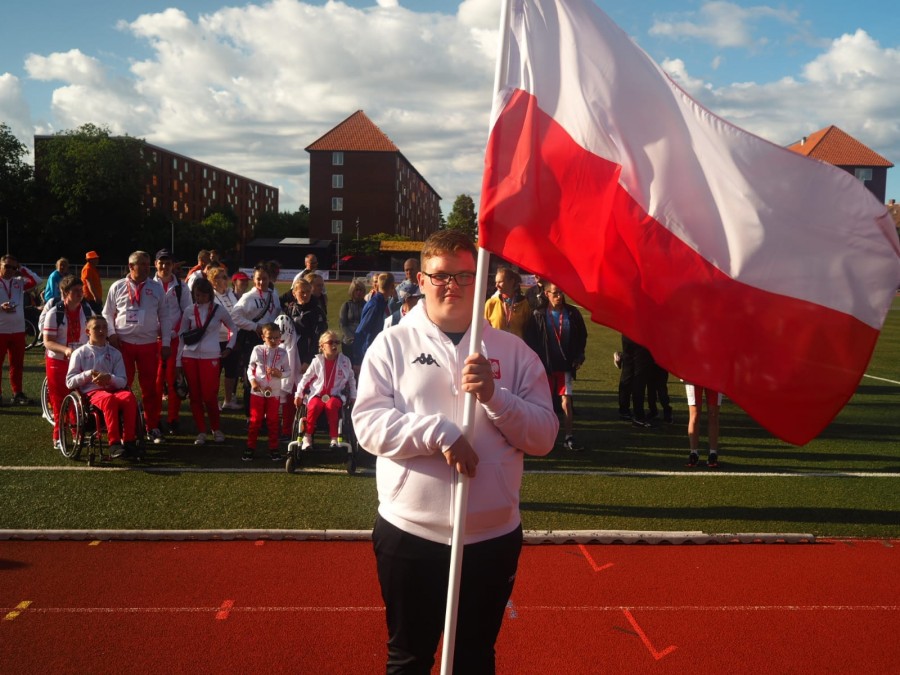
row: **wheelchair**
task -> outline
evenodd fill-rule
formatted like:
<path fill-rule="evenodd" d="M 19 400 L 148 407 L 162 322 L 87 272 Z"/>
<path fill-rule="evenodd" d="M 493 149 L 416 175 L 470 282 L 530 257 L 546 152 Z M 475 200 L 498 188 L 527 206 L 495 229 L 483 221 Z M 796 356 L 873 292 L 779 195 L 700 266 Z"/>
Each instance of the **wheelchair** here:
<path fill-rule="evenodd" d="M 60 406 L 60 446 L 62 455 L 68 459 L 78 460 L 83 451 L 88 450 L 87 462 L 89 466 L 94 466 L 98 458 L 102 461 L 110 461 L 110 457 L 104 453 L 103 436 L 106 428 L 102 411 L 89 403 L 87 397 L 77 390 L 69 393 L 63 400 Z M 136 443 L 139 449 L 139 458 L 143 457 L 143 440 L 146 436 L 142 402 L 139 399 L 137 412 Z"/>
<path fill-rule="evenodd" d="M 45 376 L 42 383 L 40 397 L 42 413 L 42 418 L 52 425 L 55 423 L 54 414 L 50 401 L 48 378 Z"/>
<path fill-rule="evenodd" d="M 297 408 L 294 420 L 294 428 L 296 432 L 296 439 L 290 442 L 288 446 L 285 468 L 288 473 L 293 473 L 300 464 L 302 454 L 312 452 L 330 452 L 333 448 L 326 444 L 321 450 L 317 449 L 315 443 L 307 450 L 302 449 L 303 436 L 308 433 L 315 439 L 315 430 L 307 432 L 306 427 L 307 422 L 306 417 L 307 410 L 308 394 L 305 394 L 302 405 Z M 356 473 L 358 464 L 359 445 L 352 426 L 351 417 L 352 405 L 348 402 L 344 402 L 341 407 L 338 425 L 338 442 L 337 449 L 345 453 L 344 461 L 347 473 L 351 475 Z M 317 430 L 324 425 L 327 430 L 327 417 L 324 410 L 318 419 Z"/>

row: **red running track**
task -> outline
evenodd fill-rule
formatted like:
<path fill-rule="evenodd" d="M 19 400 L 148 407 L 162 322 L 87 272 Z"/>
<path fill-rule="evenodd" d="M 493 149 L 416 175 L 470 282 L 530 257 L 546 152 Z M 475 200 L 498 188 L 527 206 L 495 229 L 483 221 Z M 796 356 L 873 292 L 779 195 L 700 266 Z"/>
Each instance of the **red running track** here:
<path fill-rule="evenodd" d="M 515 675 L 570 673 L 900 673 L 900 540 L 852 541 L 821 540 L 816 544 L 634 545 L 545 545 L 524 547 L 517 582 L 497 648 L 498 673 Z M 384 673 L 384 619 L 369 542 L 252 541 L 240 542 L 47 542 L 2 541 L 0 555 L 0 673 Z"/>

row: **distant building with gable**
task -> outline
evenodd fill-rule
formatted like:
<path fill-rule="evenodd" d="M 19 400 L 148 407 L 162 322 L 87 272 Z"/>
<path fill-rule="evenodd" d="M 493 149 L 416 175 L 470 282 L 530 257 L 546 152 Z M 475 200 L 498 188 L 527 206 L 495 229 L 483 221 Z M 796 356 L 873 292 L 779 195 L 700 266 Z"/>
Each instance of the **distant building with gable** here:
<path fill-rule="evenodd" d="M 836 166 L 852 174 L 863 183 L 881 202 L 885 204 L 886 192 L 887 170 L 895 165 L 836 126 L 832 125 L 815 132 L 788 147 L 788 149 L 805 156 L 821 160 Z"/>
<path fill-rule="evenodd" d="M 441 216 L 439 195 L 383 131 L 382 132 L 360 109 L 304 149 L 310 154 L 309 223 L 309 238 L 338 240 L 338 233 L 343 232 L 343 241 L 380 233 L 403 235 L 420 241 L 439 228 Z"/>

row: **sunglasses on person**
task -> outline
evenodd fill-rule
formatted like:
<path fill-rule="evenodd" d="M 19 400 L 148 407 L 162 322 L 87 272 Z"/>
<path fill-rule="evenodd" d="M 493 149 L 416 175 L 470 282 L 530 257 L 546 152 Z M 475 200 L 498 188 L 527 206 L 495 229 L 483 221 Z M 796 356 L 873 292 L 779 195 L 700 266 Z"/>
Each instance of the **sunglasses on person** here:
<path fill-rule="evenodd" d="M 341 344 L 340 340 L 328 340 L 322 342 L 321 345 L 324 346 L 324 345 L 337 346 Z"/>

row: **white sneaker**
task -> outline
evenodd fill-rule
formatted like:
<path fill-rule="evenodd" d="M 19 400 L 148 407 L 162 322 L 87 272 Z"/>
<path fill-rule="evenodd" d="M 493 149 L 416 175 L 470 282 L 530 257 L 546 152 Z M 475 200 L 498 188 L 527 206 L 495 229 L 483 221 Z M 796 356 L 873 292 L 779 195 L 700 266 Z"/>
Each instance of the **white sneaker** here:
<path fill-rule="evenodd" d="M 308 450 L 312 445 L 312 436 L 308 435 L 304 435 L 301 447 L 301 450 Z"/>
<path fill-rule="evenodd" d="M 206 443 L 207 437 L 206 433 L 200 433 L 196 438 L 195 442 L 194 440 L 194 445 L 203 445 Z"/>
<path fill-rule="evenodd" d="M 61 451 L 62 450 L 62 446 L 61 441 L 58 439 L 54 441 L 54 449 L 57 450 Z"/>
<path fill-rule="evenodd" d="M 240 410 L 244 407 L 236 401 L 233 400 L 228 402 L 223 402 L 222 407 L 221 405 L 221 410 Z"/>
<path fill-rule="evenodd" d="M 336 438 L 331 438 L 330 441 L 330 448 L 337 448 L 339 444 L 338 439 Z"/>
<path fill-rule="evenodd" d="M 163 437 L 160 429 L 156 428 L 149 431 L 149 437 L 154 444 L 159 444 L 163 443 Z"/>
<path fill-rule="evenodd" d="M 220 430 L 215 430 L 213 433 L 213 438 L 214 442 L 218 443 L 222 443 L 225 441 L 225 437 L 224 433 Z"/>

